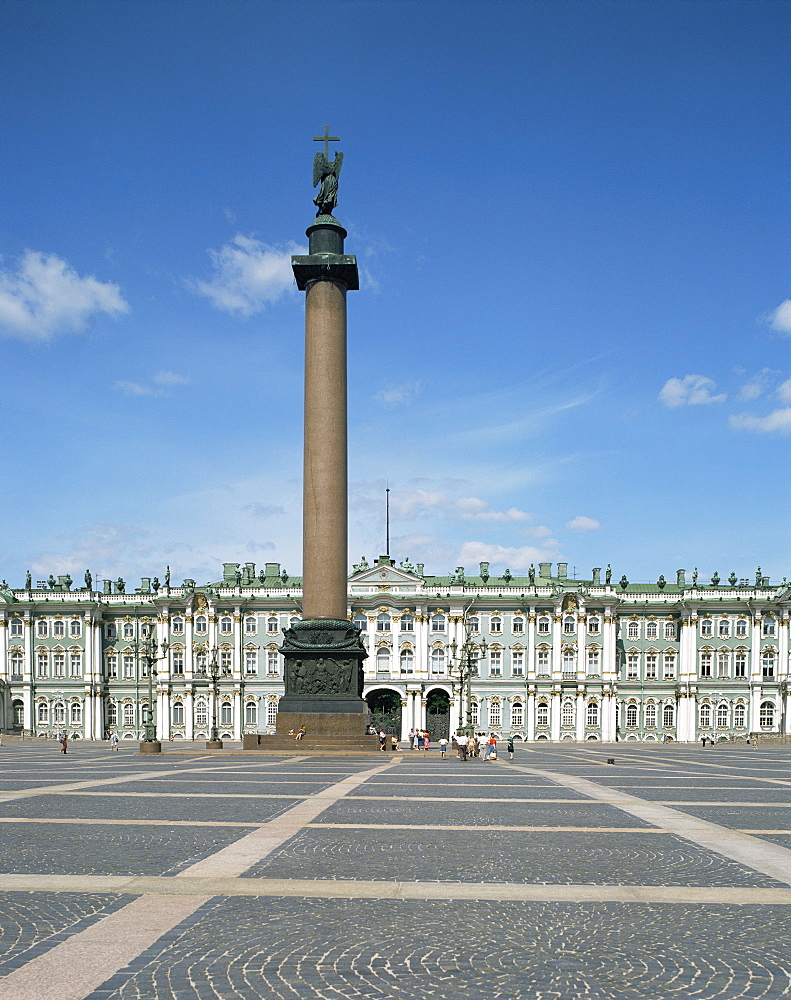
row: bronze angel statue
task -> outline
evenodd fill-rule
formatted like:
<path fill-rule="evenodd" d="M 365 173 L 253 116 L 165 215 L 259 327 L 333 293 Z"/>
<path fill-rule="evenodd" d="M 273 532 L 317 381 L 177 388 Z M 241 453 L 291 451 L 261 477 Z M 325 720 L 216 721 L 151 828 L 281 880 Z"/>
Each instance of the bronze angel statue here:
<path fill-rule="evenodd" d="M 337 152 L 333 161 L 330 162 L 324 152 L 317 152 L 314 158 L 313 173 L 313 186 L 320 184 L 318 195 L 312 200 L 317 207 L 317 215 L 330 215 L 337 204 L 338 180 L 343 160 L 343 153 Z"/>

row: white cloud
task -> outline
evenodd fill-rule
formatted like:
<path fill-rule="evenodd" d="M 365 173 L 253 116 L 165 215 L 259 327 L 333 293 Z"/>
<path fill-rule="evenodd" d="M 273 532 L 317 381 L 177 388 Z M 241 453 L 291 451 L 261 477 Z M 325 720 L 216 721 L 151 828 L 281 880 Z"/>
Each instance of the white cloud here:
<path fill-rule="evenodd" d="M 569 521 L 566 525 L 566 529 L 579 532 L 586 532 L 599 529 L 602 525 L 596 520 L 586 516 L 580 515 Z"/>
<path fill-rule="evenodd" d="M 291 264 L 291 254 L 305 254 L 307 249 L 292 242 L 284 248 L 276 248 L 237 233 L 232 241 L 219 249 L 208 251 L 214 267 L 214 276 L 208 281 L 192 281 L 188 284 L 196 292 L 209 298 L 217 308 L 236 315 L 249 316 L 281 298 L 289 290 L 295 286 Z"/>
<path fill-rule="evenodd" d="M 716 383 L 703 375 L 686 375 L 683 379 L 675 378 L 668 379 L 659 394 L 660 401 L 670 409 L 684 405 L 696 405 L 722 402 L 727 398 L 726 394 L 711 395 Z"/>
<path fill-rule="evenodd" d="M 729 424 L 731 428 L 751 431 L 758 433 L 778 433 L 787 434 L 791 433 L 791 407 L 784 407 L 776 410 L 764 417 L 758 417 L 751 414 L 734 415 L 730 417 Z"/>
<path fill-rule="evenodd" d="M 786 335 L 791 335 L 791 299 L 786 299 L 772 312 L 767 317 L 770 326 L 775 330 Z"/>
<path fill-rule="evenodd" d="M 489 509 L 487 504 L 477 498 L 471 497 L 458 500 L 457 505 L 461 511 L 463 519 L 488 522 L 510 523 L 529 521 L 533 515 L 512 507 L 505 511 L 498 511 Z"/>
<path fill-rule="evenodd" d="M 430 511 L 442 513 L 452 517 L 459 517 L 463 520 L 496 523 L 517 523 L 529 521 L 533 515 L 513 507 L 505 511 L 492 510 L 487 502 L 477 497 L 465 497 L 454 500 L 444 492 L 419 489 L 407 494 L 392 493 L 390 502 L 392 511 L 402 517 L 424 515 Z"/>
<path fill-rule="evenodd" d="M 128 312 L 130 307 L 121 294 L 118 286 L 110 282 L 101 282 L 92 276 L 80 277 L 68 263 L 55 255 L 26 250 L 16 270 L 0 270 L 0 330 L 6 335 L 29 341 L 47 341 L 59 334 L 84 331 L 91 319 L 101 314 L 116 316 Z"/>
<path fill-rule="evenodd" d="M 419 380 L 402 385 L 384 388 L 375 394 L 374 399 L 381 405 L 386 408 L 393 408 L 400 405 L 405 405 L 411 403 L 418 394 L 421 388 L 421 383 Z"/>
<path fill-rule="evenodd" d="M 780 384 L 780 385 L 777 389 L 776 394 L 778 398 L 782 403 L 791 404 L 791 377 Z"/>
<path fill-rule="evenodd" d="M 743 400 L 753 400 L 761 396 L 768 388 L 772 380 L 777 377 L 778 371 L 765 367 L 741 387 L 738 394 L 739 398 Z"/>
<path fill-rule="evenodd" d="M 113 383 L 113 388 L 127 396 L 160 396 L 165 395 L 165 387 L 188 384 L 189 379 L 185 376 L 169 371 L 160 371 L 155 374 L 151 385 L 128 380 L 118 380 Z"/>
<path fill-rule="evenodd" d="M 458 555 L 457 564 L 465 567 L 475 565 L 481 561 L 487 561 L 492 566 L 508 567 L 513 572 L 524 573 L 531 564 L 543 561 L 550 561 L 556 553 L 559 543 L 553 539 L 548 539 L 542 548 L 533 546 L 509 547 L 477 541 L 469 541 L 464 543 Z"/>

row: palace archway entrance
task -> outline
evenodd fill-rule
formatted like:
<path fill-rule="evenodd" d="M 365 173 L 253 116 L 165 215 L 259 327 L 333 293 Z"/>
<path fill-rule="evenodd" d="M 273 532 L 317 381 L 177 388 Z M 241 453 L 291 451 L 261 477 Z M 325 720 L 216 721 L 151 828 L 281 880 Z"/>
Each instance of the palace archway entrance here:
<path fill-rule="evenodd" d="M 385 689 L 381 689 L 370 692 L 365 699 L 369 710 L 369 718 L 372 725 L 376 728 L 377 732 L 383 729 L 388 734 L 394 734 L 400 738 L 401 734 L 401 696 L 396 692 Z"/>
<path fill-rule="evenodd" d="M 450 739 L 450 699 L 448 693 L 440 689 L 435 689 L 429 692 L 426 702 L 426 726 L 433 743 L 442 738 Z"/>

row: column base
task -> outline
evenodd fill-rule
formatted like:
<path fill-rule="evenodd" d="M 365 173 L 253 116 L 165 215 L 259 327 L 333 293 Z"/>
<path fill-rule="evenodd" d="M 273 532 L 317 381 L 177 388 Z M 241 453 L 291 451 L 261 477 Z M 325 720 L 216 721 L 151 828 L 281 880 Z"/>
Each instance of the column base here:
<path fill-rule="evenodd" d="M 158 754 L 162 752 L 162 746 L 160 741 L 144 741 L 139 744 L 139 752 L 142 754 Z"/>

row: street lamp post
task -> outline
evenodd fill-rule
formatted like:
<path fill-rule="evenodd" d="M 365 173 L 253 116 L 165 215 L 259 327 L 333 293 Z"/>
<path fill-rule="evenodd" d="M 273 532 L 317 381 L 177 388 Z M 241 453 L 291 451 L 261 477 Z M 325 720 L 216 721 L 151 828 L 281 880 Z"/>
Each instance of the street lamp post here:
<path fill-rule="evenodd" d="M 161 752 L 161 743 L 157 738 L 157 730 L 154 706 L 154 678 L 156 674 L 156 663 L 158 659 L 165 659 L 168 654 L 170 644 L 166 641 L 158 645 L 154 637 L 154 625 L 152 623 L 145 626 L 146 630 L 141 647 L 142 656 L 147 665 L 148 681 L 148 701 L 146 715 L 144 722 L 144 738 L 140 745 L 140 752 L 149 754 Z M 161 649 L 161 655 L 158 655 L 158 649 Z"/>
<path fill-rule="evenodd" d="M 218 680 L 219 676 L 218 651 L 216 647 L 213 647 L 211 654 L 211 658 L 208 669 L 212 687 L 212 725 L 210 735 L 210 739 L 206 743 L 206 749 L 223 749 L 223 742 L 219 737 L 217 721 Z"/>
<path fill-rule="evenodd" d="M 468 631 L 460 650 L 455 640 L 450 645 L 453 658 L 453 670 L 458 670 L 459 680 L 459 695 L 461 700 L 466 687 L 466 722 L 463 728 L 464 734 L 468 737 L 474 735 L 474 727 L 472 721 L 472 711 L 471 680 L 476 670 L 478 661 L 477 655 L 480 651 L 481 656 L 485 657 L 488 647 L 484 638 L 478 646 L 473 640 Z"/>

